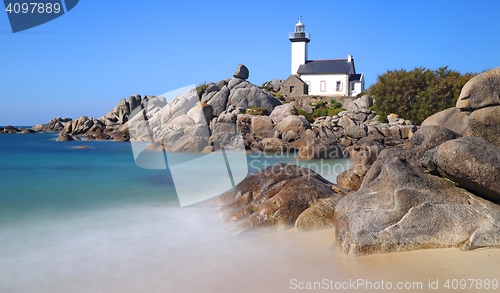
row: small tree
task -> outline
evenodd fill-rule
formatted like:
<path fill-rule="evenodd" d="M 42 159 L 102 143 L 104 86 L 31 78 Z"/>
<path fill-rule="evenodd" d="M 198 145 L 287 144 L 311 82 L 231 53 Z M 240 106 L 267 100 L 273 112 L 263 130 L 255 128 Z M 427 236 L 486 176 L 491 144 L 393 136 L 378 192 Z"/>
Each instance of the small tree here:
<path fill-rule="evenodd" d="M 454 106 L 459 97 L 461 90 L 467 81 L 471 79 L 475 74 L 471 73 L 467 73 L 463 75 L 456 71 L 449 70 L 447 66 L 434 71 L 420 67 L 410 71 L 402 69 L 389 71 L 379 76 L 376 83 L 369 88 L 368 93 L 376 97 L 373 109 L 378 112 L 381 118 L 386 119 L 387 115 L 391 113 L 395 113 L 404 118 L 419 124 L 429 116 L 443 110 Z"/>

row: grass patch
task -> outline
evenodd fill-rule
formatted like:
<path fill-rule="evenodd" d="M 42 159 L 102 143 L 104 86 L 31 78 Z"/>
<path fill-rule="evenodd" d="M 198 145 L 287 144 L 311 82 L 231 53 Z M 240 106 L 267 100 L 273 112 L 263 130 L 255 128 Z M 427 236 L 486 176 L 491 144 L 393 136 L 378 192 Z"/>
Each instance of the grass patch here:
<path fill-rule="evenodd" d="M 266 109 L 262 107 L 248 107 L 250 108 L 246 109 L 246 114 L 248 114 L 260 116 L 266 115 Z"/>

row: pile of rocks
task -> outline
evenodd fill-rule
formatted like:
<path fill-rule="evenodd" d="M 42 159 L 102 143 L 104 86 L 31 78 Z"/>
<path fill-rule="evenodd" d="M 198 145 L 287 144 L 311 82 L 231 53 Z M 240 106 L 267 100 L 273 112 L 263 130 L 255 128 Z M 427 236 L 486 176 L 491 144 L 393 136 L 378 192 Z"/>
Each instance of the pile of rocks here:
<path fill-rule="evenodd" d="M 500 106 L 500 67 L 475 77 L 465 86 L 455 109 L 447 110 L 430 117 L 420 129 L 411 135 L 409 140 L 394 146 L 386 146 L 382 150 L 372 147 L 358 153 L 354 166 L 339 176 L 338 186 L 325 181 L 314 173 L 287 165 L 277 165 L 248 177 L 233 190 L 210 202 L 221 207 L 216 215 L 234 225 L 236 233 L 262 226 L 280 230 L 291 224 L 299 230 L 335 227 L 337 247 L 342 253 L 353 256 L 431 248 L 457 247 L 463 250 L 487 247 L 500 247 L 500 149 L 498 143 L 499 120 L 491 118 Z M 391 116 L 391 123 L 405 129 L 408 123 Z M 279 171 L 292 168 L 296 170 L 293 176 L 282 178 Z M 300 183 L 302 176 L 307 173 L 311 180 Z M 428 125 L 441 123 L 447 127 Z M 363 174 L 362 178 L 355 179 L 356 174 Z M 325 192 L 329 187 L 334 193 Z M 305 190 L 299 188 L 303 183 Z"/>
<path fill-rule="evenodd" d="M 0 126 L 0 133 L 8 133 L 6 134 L 13 133 L 21 133 L 25 134 L 30 133 L 36 133 L 36 131 L 31 129 L 25 129 L 22 127 L 16 128 L 12 126 L 6 126 L 5 128 L 1 128 Z"/>
<path fill-rule="evenodd" d="M 350 104 L 347 110 L 333 117 L 320 117 L 312 124 L 303 116 L 299 115 L 293 103 L 283 104 L 266 89 L 278 90 L 283 81 L 278 79 L 267 82 L 259 87 L 247 81 L 249 74 L 248 68 L 241 64 L 231 78 L 207 84 L 201 96 L 195 91 L 189 91 L 175 98 L 167 104 L 164 97 L 134 95 L 127 100 L 123 99 L 105 116 L 95 119 L 91 117 L 83 116 L 73 121 L 68 118 L 55 118 L 45 125 L 35 125 L 35 129 L 41 131 L 60 131 L 59 141 L 83 139 L 106 139 L 146 141 L 155 142 L 170 151 L 201 152 L 210 152 L 221 143 L 220 138 L 224 137 L 223 145 L 230 146 L 232 142 L 228 139 L 229 133 L 242 135 L 245 149 L 251 151 L 281 153 L 297 153 L 298 159 L 310 159 L 354 157 L 360 152 L 374 145 L 380 148 L 399 145 L 411 137 L 418 127 L 394 115 L 389 116 L 389 124 L 380 123 L 377 114 L 367 109 L 374 103 L 370 96 L 363 96 Z"/>

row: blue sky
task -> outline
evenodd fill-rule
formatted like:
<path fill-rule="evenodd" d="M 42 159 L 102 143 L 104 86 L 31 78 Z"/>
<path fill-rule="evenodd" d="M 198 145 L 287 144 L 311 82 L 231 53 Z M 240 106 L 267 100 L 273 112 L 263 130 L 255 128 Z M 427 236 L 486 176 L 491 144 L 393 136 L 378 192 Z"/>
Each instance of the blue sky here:
<path fill-rule="evenodd" d="M 349 53 L 354 56 L 358 73 L 364 72 L 367 86 L 375 83 L 378 75 L 393 69 L 423 67 L 434 69 L 448 65 L 450 69 L 466 72 L 478 72 L 500 66 L 500 21 L 498 17 L 500 2 L 442 1 L 199 1 L 106 1 L 82 0 L 72 11 L 50 22 L 24 32 L 12 34 L 6 12 L 0 12 L 0 125 L 30 125 L 47 122 L 56 116 L 76 118 L 85 115 L 97 118 L 106 114 L 121 99 L 136 94 L 156 95 L 194 83 L 213 82 L 230 77 L 241 62 L 250 69 L 250 82 L 258 85 L 274 78 L 286 79 L 290 73 L 290 44 L 288 36 L 301 14 L 307 31 L 312 35 L 309 50 L 309 59 L 333 59 L 346 58 Z"/>

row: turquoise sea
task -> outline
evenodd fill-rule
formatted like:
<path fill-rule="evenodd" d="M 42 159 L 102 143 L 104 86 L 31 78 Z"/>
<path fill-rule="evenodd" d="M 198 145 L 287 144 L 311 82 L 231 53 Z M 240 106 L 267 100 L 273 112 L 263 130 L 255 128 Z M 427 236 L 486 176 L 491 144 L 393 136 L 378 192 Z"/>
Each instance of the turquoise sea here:
<path fill-rule="evenodd" d="M 265 251 L 270 252 L 284 247 L 270 247 L 229 235 L 225 226 L 213 219 L 213 210 L 189 207 L 180 208 L 169 170 L 149 170 L 136 167 L 130 143 L 107 141 L 90 141 L 56 142 L 57 133 L 35 134 L 0 134 L 0 292 L 215 292 L 200 290 L 204 286 L 223 291 L 220 283 L 233 277 L 232 286 L 251 285 L 252 281 L 235 279 L 232 267 L 241 260 L 251 259 Z M 259 158 L 248 156 L 250 174 L 268 165 L 283 162 L 298 163 L 291 157 L 271 157 Z M 348 161 L 332 160 L 320 163 L 329 166 L 345 166 Z M 336 174 L 326 171 L 325 177 L 335 181 Z M 258 276 L 266 278 L 267 273 L 262 271 Z M 89 148 L 74 148 L 85 145 Z"/>

